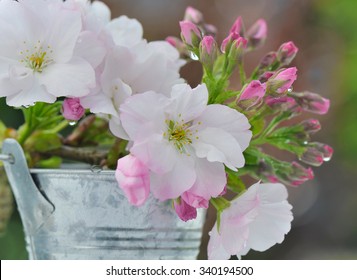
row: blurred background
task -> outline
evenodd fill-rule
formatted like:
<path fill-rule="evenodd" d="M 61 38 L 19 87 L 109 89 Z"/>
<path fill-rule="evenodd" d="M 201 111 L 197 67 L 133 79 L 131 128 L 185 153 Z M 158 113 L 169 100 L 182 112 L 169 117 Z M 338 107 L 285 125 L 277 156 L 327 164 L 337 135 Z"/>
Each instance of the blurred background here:
<path fill-rule="evenodd" d="M 277 245 L 264 253 L 250 252 L 244 259 L 357 259 L 357 184 L 354 176 L 357 169 L 357 17 L 355 12 L 357 8 L 357 0 L 194 0 L 102 0 L 111 8 L 113 18 L 123 14 L 138 19 L 144 27 L 144 37 L 149 40 L 161 40 L 171 35 L 179 37 L 179 22 L 182 18 L 186 7 L 190 5 L 202 11 L 206 22 L 218 27 L 218 42 L 225 38 L 232 24 L 240 14 L 243 18 L 247 28 L 259 18 L 264 18 L 268 24 L 268 38 L 264 47 L 248 55 L 246 59 L 247 72 L 251 71 L 265 53 L 278 49 L 282 42 L 293 41 L 299 48 L 299 52 L 292 64 L 299 69 L 297 82 L 294 83 L 294 90 L 299 91 L 307 90 L 318 93 L 332 100 L 330 111 L 326 116 L 318 116 L 323 128 L 312 140 L 326 143 L 332 146 L 335 151 L 332 160 L 315 169 L 315 179 L 297 188 L 289 188 L 289 201 L 293 206 L 294 218 L 292 230 L 287 236 L 283 244 Z M 25 250 L 22 228 L 18 214 L 15 209 L 6 230 L 0 237 L 0 259 L 27 259 L 27 254 Z M 193 87 L 199 83 L 201 73 L 199 64 L 192 63 L 182 68 L 182 74 Z M 0 106 L 0 118 L 9 126 L 18 126 L 22 117 L 15 111 L 8 111 L 1 99 Z M 214 215 L 209 211 L 209 220 L 206 226 L 199 258 L 206 258 L 207 233 L 212 226 Z M 0 191 L 0 196 L 7 195 Z"/>

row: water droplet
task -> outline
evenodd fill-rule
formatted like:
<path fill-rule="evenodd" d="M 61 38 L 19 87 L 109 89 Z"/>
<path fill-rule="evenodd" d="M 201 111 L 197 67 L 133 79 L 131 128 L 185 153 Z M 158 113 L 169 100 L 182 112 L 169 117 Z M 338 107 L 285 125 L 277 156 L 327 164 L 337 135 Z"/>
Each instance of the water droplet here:
<path fill-rule="evenodd" d="M 70 121 L 69 124 L 71 126 L 73 126 L 77 124 L 77 122 L 75 121 Z"/>
<path fill-rule="evenodd" d="M 190 53 L 190 58 L 193 60 L 198 61 L 199 59 L 199 58 L 195 53 L 191 52 Z"/>
<path fill-rule="evenodd" d="M 331 156 L 324 156 L 323 159 L 323 161 L 327 162 L 331 160 Z"/>
<path fill-rule="evenodd" d="M 308 141 L 304 141 L 303 144 L 306 145 L 308 144 Z"/>
<path fill-rule="evenodd" d="M 288 88 L 288 92 L 291 93 L 293 91 L 293 87 L 289 87 L 291 88 Z"/>
<path fill-rule="evenodd" d="M 99 173 L 103 170 L 101 166 L 97 165 L 94 165 L 90 167 L 91 172 L 95 173 Z"/>
<path fill-rule="evenodd" d="M 35 105 L 35 103 L 34 103 L 27 105 L 23 105 L 23 107 L 27 109 L 28 108 Z"/>

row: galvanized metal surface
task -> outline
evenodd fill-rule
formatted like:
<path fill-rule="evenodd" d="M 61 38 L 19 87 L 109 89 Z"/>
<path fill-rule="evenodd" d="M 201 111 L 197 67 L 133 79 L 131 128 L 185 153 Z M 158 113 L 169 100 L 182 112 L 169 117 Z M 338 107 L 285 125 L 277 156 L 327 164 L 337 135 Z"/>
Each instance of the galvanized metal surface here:
<path fill-rule="evenodd" d="M 205 219 L 205 211 L 199 211 L 197 220 L 184 223 L 180 220 L 168 202 L 159 202 L 151 196 L 143 206 L 138 208 L 129 204 L 125 196 L 117 185 L 113 171 L 60 169 L 56 170 L 28 169 L 21 147 L 15 140 L 8 139 L 3 142 L 2 155 L 12 155 L 14 162 L 4 162 L 5 168 L 17 202 L 19 210 L 24 226 L 28 251 L 30 259 L 195 259 L 199 250 L 202 229 Z"/>

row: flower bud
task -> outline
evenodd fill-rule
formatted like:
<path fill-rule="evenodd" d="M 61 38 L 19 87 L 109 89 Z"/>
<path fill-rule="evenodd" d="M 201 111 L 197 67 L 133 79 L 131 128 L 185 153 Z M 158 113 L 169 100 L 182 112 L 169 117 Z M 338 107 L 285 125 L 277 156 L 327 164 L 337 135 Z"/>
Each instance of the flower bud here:
<path fill-rule="evenodd" d="M 270 69 L 277 61 L 277 56 L 276 52 L 270 52 L 266 54 L 261 60 L 258 67 L 259 70 Z"/>
<path fill-rule="evenodd" d="M 85 112 L 85 110 L 80 103 L 80 99 L 78 98 L 65 98 L 62 105 L 62 114 L 65 119 L 72 121 L 77 121 L 82 118 Z"/>
<path fill-rule="evenodd" d="M 213 68 L 214 63 L 217 57 L 217 53 L 218 47 L 216 42 L 212 36 L 204 36 L 200 44 L 199 50 L 200 52 L 200 59 L 202 63 L 203 66 L 208 70 L 212 70 Z"/>
<path fill-rule="evenodd" d="M 181 59 L 182 58 L 186 58 L 190 56 L 189 55 L 186 45 L 182 42 L 182 40 L 178 38 L 173 36 L 170 36 L 165 39 L 166 43 L 167 42 L 174 47 L 175 47 L 180 54 Z"/>
<path fill-rule="evenodd" d="M 291 169 L 287 172 L 279 174 L 278 176 L 283 183 L 290 186 L 295 187 L 299 186 L 300 185 L 309 180 L 311 180 L 314 178 L 314 174 L 312 169 L 310 168 L 306 168 L 295 161 L 291 163 Z"/>
<path fill-rule="evenodd" d="M 183 200 L 189 205 L 195 208 L 203 208 L 207 209 L 209 205 L 209 201 L 205 199 L 202 197 L 190 192 L 191 191 L 186 191 L 181 195 L 181 199 Z"/>
<path fill-rule="evenodd" d="M 197 25 L 201 24 L 203 21 L 203 14 L 198 10 L 190 6 L 188 6 L 185 11 L 184 17 L 184 21 L 189 21 Z"/>
<path fill-rule="evenodd" d="M 199 28 L 193 23 L 189 21 L 180 21 L 181 33 L 181 37 L 184 43 L 191 47 L 198 48 L 200 42 L 202 38 L 201 32 Z"/>
<path fill-rule="evenodd" d="M 230 30 L 230 33 L 235 33 L 240 35 L 241 36 L 245 35 L 244 34 L 244 26 L 243 21 L 240 15 L 236 20 L 232 26 Z"/>
<path fill-rule="evenodd" d="M 242 92 L 238 99 L 237 104 L 237 105 L 243 109 L 248 110 L 256 106 L 259 106 L 262 102 L 262 100 L 265 94 L 266 86 L 265 84 L 261 84 L 259 80 L 254 80 L 244 87 Z"/>
<path fill-rule="evenodd" d="M 115 176 L 120 188 L 123 190 L 130 203 L 133 205 L 138 206 L 142 205 L 147 199 L 149 195 L 150 187 L 150 177 L 149 170 L 140 160 L 135 157 L 131 155 L 127 155 L 127 156 L 120 158 L 117 163 L 117 167 L 115 172 Z"/>
<path fill-rule="evenodd" d="M 290 64 L 291 62 L 295 57 L 298 51 L 298 49 L 291 40 L 290 42 L 283 43 L 278 50 L 277 55 L 277 57 L 282 66 L 285 66 Z"/>
<path fill-rule="evenodd" d="M 178 200 L 174 200 L 174 208 L 177 214 L 181 220 L 186 222 L 186 221 L 194 219 L 197 217 L 197 212 L 196 208 L 193 207 L 188 204 L 182 199 L 176 199 Z"/>
<path fill-rule="evenodd" d="M 296 102 L 294 98 L 286 96 L 278 97 L 266 96 L 265 99 L 265 103 L 274 110 L 277 111 L 289 111 L 295 113 L 293 114 L 298 114 L 301 112 L 301 108 Z"/>
<path fill-rule="evenodd" d="M 297 68 L 295 67 L 290 67 L 292 68 L 283 69 L 278 72 L 268 80 L 267 85 L 267 89 L 268 93 L 274 96 L 281 96 L 287 93 L 288 89 L 290 89 L 292 85 L 297 78 Z"/>
<path fill-rule="evenodd" d="M 262 83 L 266 83 L 275 73 L 276 72 L 268 71 L 266 72 L 265 72 L 259 77 L 259 81 Z"/>
<path fill-rule="evenodd" d="M 291 93 L 291 95 L 302 108 L 306 111 L 322 115 L 327 113 L 329 109 L 330 103 L 329 99 L 324 98 L 318 94 L 309 92 L 295 93 Z"/>
<path fill-rule="evenodd" d="M 309 144 L 306 151 L 299 159 L 304 162 L 310 165 L 315 166 L 319 166 L 325 161 L 329 161 L 331 158 L 333 153 L 333 149 L 329 145 L 317 142 L 315 142 Z"/>
<path fill-rule="evenodd" d="M 312 134 L 317 132 L 321 129 L 321 125 L 319 121 L 316 119 L 307 119 L 309 120 L 304 120 L 304 121 L 300 123 L 303 127 L 304 131 L 309 134 Z"/>
<path fill-rule="evenodd" d="M 252 48 L 257 48 L 264 44 L 265 41 L 267 36 L 267 25 L 265 20 L 261 19 L 259 19 L 249 28 L 247 32 L 245 37 L 248 38 L 248 46 Z"/>

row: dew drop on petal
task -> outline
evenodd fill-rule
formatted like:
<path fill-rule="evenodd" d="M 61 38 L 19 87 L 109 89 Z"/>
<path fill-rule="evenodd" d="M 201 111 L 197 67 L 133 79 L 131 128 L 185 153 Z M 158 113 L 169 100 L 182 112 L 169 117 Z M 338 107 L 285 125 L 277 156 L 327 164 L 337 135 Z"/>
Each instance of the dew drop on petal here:
<path fill-rule="evenodd" d="M 68 125 L 73 126 L 77 124 L 77 122 L 76 121 L 72 121 L 68 123 L 70 124 Z"/>
<path fill-rule="evenodd" d="M 191 52 L 190 53 L 190 58 L 193 60 L 198 61 L 199 59 L 199 58 L 195 53 Z"/>
<path fill-rule="evenodd" d="M 289 87 L 287 91 L 290 93 L 293 91 L 293 87 L 290 87 L 290 89 Z"/>

